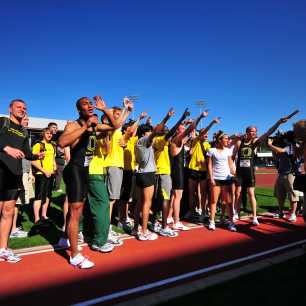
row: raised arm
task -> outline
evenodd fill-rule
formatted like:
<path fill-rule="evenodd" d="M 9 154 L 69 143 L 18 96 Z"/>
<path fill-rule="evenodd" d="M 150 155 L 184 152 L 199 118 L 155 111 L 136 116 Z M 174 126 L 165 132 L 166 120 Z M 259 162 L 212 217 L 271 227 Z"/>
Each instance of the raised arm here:
<path fill-rule="evenodd" d="M 205 111 L 201 113 L 200 116 L 195 119 L 192 123 L 184 132 L 181 137 L 182 137 L 182 139 L 186 137 L 192 132 L 194 131 L 201 120 L 203 118 L 207 117 L 208 115 L 208 111 Z"/>
<path fill-rule="evenodd" d="M 190 111 L 189 113 L 188 109 L 187 107 L 181 117 L 176 123 L 170 130 L 166 135 L 165 138 L 167 140 L 171 138 L 175 133 L 177 129 L 187 117 L 188 116 L 190 115 Z"/>
<path fill-rule="evenodd" d="M 141 121 L 142 120 L 147 117 L 147 113 L 146 112 L 142 112 L 138 117 L 134 124 L 132 125 L 130 130 L 129 133 L 130 133 L 129 137 L 135 136 L 137 132 L 138 127 Z"/>
<path fill-rule="evenodd" d="M 219 117 L 214 118 L 211 122 L 210 122 L 208 126 L 203 129 L 205 130 L 202 130 L 202 133 L 206 134 L 211 128 L 214 124 L 216 124 L 220 123 L 220 119 L 222 118 Z M 206 112 L 208 112 L 207 110 Z"/>
<path fill-rule="evenodd" d="M 283 148 L 278 147 L 273 145 L 273 140 L 270 138 L 269 137 L 267 143 L 268 147 L 270 147 L 272 151 L 278 154 L 286 152 L 285 151 L 285 149 Z"/>
<path fill-rule="evenodd" d="M 284 117 L 279 119 L 268 131 L 255 140 L 255 143 L 258 144 L 261 142 L 265 141 L 271 134 L 273 134 L 280 125 L 286 122 L 300 111 L 297 110 L 287 116 Z"/>
<path fill-rule="evenodd" d="M 76 144 L 81 136 L 83 135 L 85 131 L 93 126 L 97 126 L 98 120 L 96 116 L 91 116 L 86 122 L 85 121 L 83 126 L 81 126 L 76 122 L 68 122 L 65 127 L 64 131 L 60 137 L 59 136 L 58 145 L 62 148 L 64 148 L 68 146 L 72 146 Z"/>
<path fill-rule="evenodd" d="M 113 110 L 106 107 L 106 104 L 104 100 L 99 96 L 95 96 L 94 99 L 96 104 L 95 107 L 98 110 L 104 112 L 104 114 L 108 117 L 110 121 L 112 126 L 116 129 L 120 128 L 124 123 L 131 112 L 133 108 L 133 104 L 128 98 L 124 98 L 124 107 L 118 119 L 115 119 L 113 115 Z"/>
<path fill-rule="evenodd" d="M 153 130 L 148 139 L 148 146 L 150 146 L 152 144 L 153 140 L 154 137 L 159 133 L 163 131 L 165 125 L 170 118 L 172 115 L 173 117 L 174 111 L 172 107 L 168 112 L 167 114 L 161 122 L 155 126 Z"/>

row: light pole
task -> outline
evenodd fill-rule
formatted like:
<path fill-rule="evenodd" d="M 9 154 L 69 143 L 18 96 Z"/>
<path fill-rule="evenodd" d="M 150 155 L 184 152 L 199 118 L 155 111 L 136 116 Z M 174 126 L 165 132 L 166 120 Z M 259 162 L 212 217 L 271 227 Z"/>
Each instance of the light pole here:
<path fill-rule="evenodd" d="M 196 104 L 199 108 L 200 114 L 203 112 L 203 108 L 206 103 L 206 100 L 202 99 L 201 100 L 197 100 L 196 103 Z M 200 121 L 200 129 L 202 129 L 202 121 Z"/>

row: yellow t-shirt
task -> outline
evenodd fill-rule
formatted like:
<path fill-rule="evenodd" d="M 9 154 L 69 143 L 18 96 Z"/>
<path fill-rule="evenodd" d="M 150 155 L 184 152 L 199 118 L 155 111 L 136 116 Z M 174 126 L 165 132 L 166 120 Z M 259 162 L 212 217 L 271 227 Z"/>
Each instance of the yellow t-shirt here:
<path fill-rule="evenodd" d="M 191 148 L 193 151 L 189 164 L 189 169 L 195 170 L 198 171 L 207 171 L 207 167 L 205 162 L 204 164 L 205 158 L 205 157 L 203 154 L 203 150 L 202 150 L 200 141 L 199 139 L 193 143 L 192 148 Z M 207 151 L 211 148 L 211 145 L 207 142 L 202 142 L 203 144 L 204 150 Z"/>
<path fill-rule="evenodd" d="M 161 136 L 154 138 L 153 146 L 154 150 L 155 160 L 157 170 L 156 174 L 166 174 L 170 175 L 171 173 L 171 168 L 168 147 L 169 149 L 169 141 L 165 139 L 165 136 Z"/>
<path fill-rule="evenodd" d="M 102 139 L 97 139 L 95 151 L 92 160 L 90 161 L 89 168 L 89 174 L 104 174 L 104 154 L 105 156 L 104 147 L 104 140 Z"/>
<path fill-rule="evenodd" d="M 124 170 L 133 171 L 135 170 L 135 145 L 138 140 L 138 138 L 137 136 L 133 136 L 128 140 L 126 148 L 124 150 Z"/>
<path fill-rule="evenodd" d="M 54 167 L 56 152 L 54 146 L 50 143 L 44 142 L 46 141 L 42 141 L 35 144 L 32 149 L 32 153 L 34 154 L 38 154 L 41 150 L 41 149 L 44 145 L 44 154 L 45 152 L 44 158 L 38 161 L 41 165 L 42 167 L 45 171 L 53 173 L 55 171 Z M 36 174 L 42 174 L 42 172 L 41 171 L 37 171 Z"/>
<path fill-rule="evenodd" d="M 111 141 L 110 145 L 111 149 L 109 154 L 105 157 L 105 161 L 104 166 L 107 167 L 116 167 L 123 168 L 124 166 L 124 158 L 123 147 L 120 146 L 119 142 L 122 137 L 122 131 L 118 129 L 113 132 L 113 133 L 111 137 Z"/>

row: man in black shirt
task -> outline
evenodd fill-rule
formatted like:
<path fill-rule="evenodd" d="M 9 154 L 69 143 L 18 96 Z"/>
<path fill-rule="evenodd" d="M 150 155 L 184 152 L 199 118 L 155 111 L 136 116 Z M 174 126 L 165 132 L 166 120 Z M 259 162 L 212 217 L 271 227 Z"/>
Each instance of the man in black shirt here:
<path fill-rule="evenodd" d="M 3 117 L 0 118 L 0 258 L 1 258 L 9 262 L 17 262 L 21 260 L 20 256 L 15 255 L 12 251 L 7 248 L 9 235 L 11 229 L 14 212 L 14 208 L 18 197 L 22 187 L 22 157 L 31 160 L 42 159 L 44 152 L 37 155 L 33 155 L 30 150 L 28 135 L 26 131 L 21 125 L 21 121 L 26 114 L 26 105 L 24 101 L 19 99 L 16 99 L 11 102 L 9 106 L 9 118 Z"/>

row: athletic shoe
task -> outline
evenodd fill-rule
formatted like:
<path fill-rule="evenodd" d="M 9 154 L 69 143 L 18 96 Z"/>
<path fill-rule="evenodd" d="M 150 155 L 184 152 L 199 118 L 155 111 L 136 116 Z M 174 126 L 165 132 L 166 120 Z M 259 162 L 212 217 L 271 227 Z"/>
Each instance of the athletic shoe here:
<path fill-rule="evenodd" d="M 101 246 L 95 245 L 96 244 L 91 245 L 91 248 L 92 250 L 104 253 L 107 253 L 113 251 L 114 247 L 114 245 L 110 243 L 106 242 L 105 244 Z"/>
<path fill-rule="evenodd" d="M 167 228 L 162 228 L 159 233 L 161 236 L 173 238 L 178 237 L 178 233 L 173 230 L 169 227 L 165 227 Z"/>
<path fill-rule="evenodd" d="M 188 220 L 192 222 L 199 222 L 200 217 L 201 215 L 197 212 L 193 212 L 189 211 L 185 214 L 184 219 Z"/>
<path fill-rule="evenodd" d="M 117 237 L 115 237 L 111 235 L 109 235 L 108 238 L 107 242 L 110 243 L 115 246 L 122 246 L 123 244 L 123 240 Z"/>
<path fill-rule="evenodd" d="M 162 225 L 157 221 L 156 220 L 153 224 L 149 224 L 149 226 L 150 230 L 156 233 L 159 233 L 162 228 Z"/>
<path fill-rule="evenodd" d="M 273 218 L 283 218 L 284 216 L 284 215 L 283 211 L 279 211 L 273 214 Z"/>
<path fill-rule="evenodd" d="M 133 225 L 131 223 L 124 221 L 126 222 L 118 222 L 117 227 L 125 231 L 126 232 L 131 232 L 132 228 Z"/>
<path fill-rule="evenodd" d="M 140 231 L 135 229 L 134 227 L 133 229 L 132 229 L 130 234 L 133 236 L 137 237 Z"/>
<path fill-rule="evenodd" d="M 211 230 L 215 230 L 216 229 L 215 224 L 214 222 L 210 220 L 209 222 L 208 229 Z"/>
<path fill-rule="evenodd" d="M 237 232 L 237 229 L 234 223 L 230 222 L 228 224 L 228 229 L 233 232 Z"/>
<path fill-rule="evenodd" d="M 58 242 L 57 245 L 57 246 L 61 248 L 66 249 L 70 248 L 70 243 L 68 239 L 66 238 L 61 237 Z M 78 251 L 81 251 L 82 249 L 82 247 L 78 245 Z"/>
<path fill-rule="evenodd" d="M 65 249 L 70 248 L 70 243 L 68 239 L 66 238 L 61 237 L 58 242 L 57 245 L 57 246 Z"/>
<path fill-rule="evenodd" d="M 84 236 L 82 232 L 79 232 L 78 235 L 78 243 L 81 243 L 79 244 L 84 243 Z"/>
<path fill-rule="evenodd" d="M 92 268 L 95 264 L 92 262 L 88 260 L 89 259 L 85 257 L 80 253 L 74 257 L 70 257 L 70 264 L 81 269 L 85 269 Z"/>
<path fill-rule="evenodd" d="M 238 213 L 234 213 L 233 218 L 233 222 L 237 222 L 240 218 L 240 217 Z"/>
<path fill-rule="evenodd" d="M 138 240 L 143 241 L 152 241 L 158 239 L 158 235 L 155 233 L 149 231 L 148 230 L 146 234 L 145 234 L 141 232 L 139 232 L 137 236 Z"/>
<path fill-rule="evenodd" d="M 168 217 L 167 220 L 167 224 L 171 224 L 175 222 L 174 221 L 173 217 Z"/>
<path fill-rule="evenodd" d="M 16 231 L 12 232 L 11 231 L 10 238 L 24 238 L 28 236 L 28 232 L 24 231 L 19 228 L 17 228 Z"/>
<path fill-rule="evenodd" d="M 198 215 L 201 215 L 202 213 L 202 209 L 197 207 L 196 206 L 195 211 Z"/>
<path fill-rule="evenodd" d="M 110 231 L 110 235 L 114 237 L 118 237 L 122 235 L 121 234 L 113 230 L 112 229 L 111 227 Z"/>
<path fill-rule="evenodd" d="M 12 263 L 16 263 L 22 260 L 23 259 L 19 256 L 13 253 L 14 252 L 10 249 L 3 249 L 1 250 L 0 251 L 0 258 L 3 259 L 8 262 Z"/>
<path fill-rule="evenodd" d="M 195 215 L 194 218 L 198 218 L 200 222 L 205 223 L 203 222 L 207 222 L 206 221 L 209 217 L 205 212 L 203 215 L 203 213 L 199 216 Z"/>
<path fill-rule="evenodd" d="M 177 230 L 186 231 L 190 230 L 190 228 L 186 226 L 182 223 L 180 222 L 178 222 L 174 224 L 172 228 L 174 229 L 172 230 Z"/>
<path fill-rule="evenodd" d="M 254 217 L 252 220 L 252 224 L 256 226 L 258 226 L 260 224 L 257 218 L 258 217 Z"/>
<path fill-rule="evenodd" d="M 291 214 L 288 220 L 290 222 L 296 222 L 297 219 L 296 214 Z"/>

